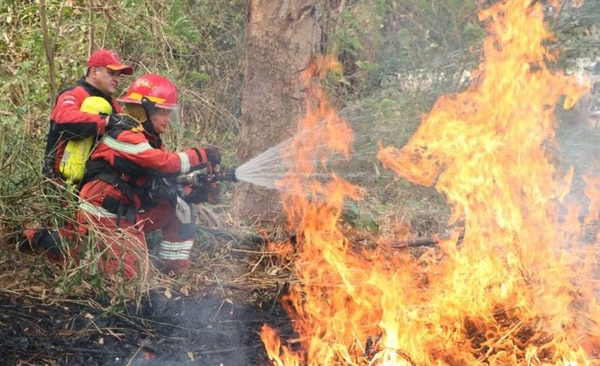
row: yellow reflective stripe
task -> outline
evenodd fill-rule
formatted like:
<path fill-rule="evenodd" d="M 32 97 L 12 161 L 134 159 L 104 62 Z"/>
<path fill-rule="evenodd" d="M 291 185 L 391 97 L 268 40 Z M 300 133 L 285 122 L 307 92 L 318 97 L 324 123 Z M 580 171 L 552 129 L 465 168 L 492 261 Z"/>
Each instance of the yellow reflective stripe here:
<path fill-rule="evenodd" d="M 191 166 L 189 158 L 187 154 L 183 152 L 179 152 L 178 154 L 180 158 L 181 164 L 180 171 L 181 169 L 181 174 L 185 174 L 189 172 L 191 168 Z"/>
<path fill-rule="evenodd" d="M 130 154 L 136 155 L 146 151 L 154 149 L 149 143 L 148 140 L 138 144 L 131 144 L 119 141 L 105 134 L 101 141 L 103 143 L 114 150 Z"/>
<path fill-rule="evenodd" d="M 152 96 L 146 96 L 147 99 L 153 102 L 158 103 L 162 103 L 166 102 L 166 99 L 161 98 Z M 140 100 L 144 97 L 143 95 L 139 93 L 133 92 L 134 93 L 130 93 L 129 96 L 130 97 L 134 99 Z"/>

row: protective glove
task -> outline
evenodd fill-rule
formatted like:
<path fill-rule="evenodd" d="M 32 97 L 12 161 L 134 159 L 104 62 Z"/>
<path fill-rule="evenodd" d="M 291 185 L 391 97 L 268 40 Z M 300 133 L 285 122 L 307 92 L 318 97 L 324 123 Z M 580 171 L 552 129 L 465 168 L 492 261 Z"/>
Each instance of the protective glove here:
<path fill-rule="evenodd" d="M 207 200 L 208 193 L 207 186 L 208 185 L 201 185 L 203 186 L 193 187 L 190 191 L 184 198 L 185 201 L 192 204 L 197 204 L 208 201 Z"/>
<path fill-rule="evenodd" d="M 202 186 L 194 187 L 191 190 L 184 198 L 185 201 L 189 203 L 196 204 L 206 202 L 210 204 L 215 204 L 220 203 L 220 187 L 215 183 L 210 183 L 208 184 L 203 184 Z"/>
<path fill-rule="evenodd" d="M 142 201 L 142 206 L 146 209 L 154 207 L 160 200 L 165 199 L 174 207 L 176 206 L 178 197 L 177 190 L 174 185 L 169 184 L 164 178 L 152 178 L 144 185 L 140 191 L 140 197 Z"/>
<path fill-rule="evenodd" d="M 214 147 L 208 147 L 203 149 L 205 150 L 208 159 L 211 165 L 214 167 L 220 164 L 221 160 L 221 156 L 218 148 Z"/>
<path fill-rule="evenodd" d="M 130 130 L 140 126 L 140 122 L 133 118 L 127 115 L 121 114 L 112 114 L 107 117 L 107 122 L 106 129 L 107 131 L 115 129 Z"/>

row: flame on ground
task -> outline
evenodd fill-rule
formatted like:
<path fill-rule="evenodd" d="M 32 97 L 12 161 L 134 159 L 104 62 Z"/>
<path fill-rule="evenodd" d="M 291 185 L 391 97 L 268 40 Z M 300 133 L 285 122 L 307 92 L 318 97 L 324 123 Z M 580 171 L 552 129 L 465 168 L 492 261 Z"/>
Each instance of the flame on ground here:
<path fill-rule="evenodd" d="M 295 265 L 300 284 L 293 286 L 284 301 L 299 337 L 296 345 L 284 344 L 267 324 L 260 333 L 274 365 L 600 365 L 600 308 L 598 304 L 597 257 L 599 243 L 580 243 L 579 207 L 564 204 L 575 172 L 557 167 L 551 155 L 556 146 L 554 107 L 561 102 L 569 109 L 589 87 L 546 66 L 555 59 L 542 44 L 553 37 L 545 28 L 541 1 L 507 0 L 480 11 L 480 20 L 486 24 L 489 35 L 484 44 L 484 57 L 474 83 L 463 94 L 441 97 L 408 144 L 401 149 L 382 147 L 377 157 L 406 180 L 434 187 L 445 195 L 452 208 L 451 223 L 464 218 L 466 234 L 459 245 L 458 235 L 417 259 L 394 254 L 383 244 L 373 251 L 354 251 L 337 225 L 345 198 L 360 199 L 363 190 L 334 176 L 327 182 L 312 181 L 304 197 L 283 197 L 288 216 L 301 238 Z M 329 105 L 318 84 L 326 71 L 337 65 L 330 59 L 320 59 L 304 74 L 311 101 L 303 127 L 320 131 L 304 136 L 289 147 L 295 168 L 283 184 L 307 186 L 298 179 L 317 169 L 326 169 L 327 153 L 350 155 L 351 130 Z M 598 214 L 598 189 L 588 187 L 591 213 Z M 584 177 L 589 184 L 598 183 L 598 178 Z M 312 153 L 293 157 L 293 150 Z"/>

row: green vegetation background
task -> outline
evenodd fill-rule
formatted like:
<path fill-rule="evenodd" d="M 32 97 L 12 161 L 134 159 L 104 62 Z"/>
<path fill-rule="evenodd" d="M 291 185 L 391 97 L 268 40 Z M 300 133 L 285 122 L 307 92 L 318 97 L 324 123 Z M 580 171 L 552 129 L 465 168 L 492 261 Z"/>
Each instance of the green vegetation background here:
<path fill-rule="evenodd" d="M 240 117 L 240 98 L 243 81 L 244 63 L 245 0 L 188 1 L 126 0 L 97 1 L 91 0 L 0 0 L 0 7 L 0 179 L 0 228 L 4 240 L 18 224 L 30 220 L 52 221 L 68 217 L 68 212 L 58 212 L 50 197 L 40 194 L 43 181 L 39 171 L 53 98 L 56 92 L 72 85 L 85 71 L 85 61 L 90 51 L 97 48 L 116 49 L 123 59 L 136 67 L 136 74 L 123 82 L 123 89 L 138 75 L 148 72 L 160 73 L 176 81 L 181 91 L 181 123 L 173 127 L 166 140 L 172 149 L 209 144 L 221 147 L 226 165 L 237 165 L 236 148 Z M 323 0 L 317 6 L 325 36 L 325 51 L 336 55 L 344 67 L 344 73 L 330 77 L 328 88 L 334 102 L 356 130 L 356 157 L 349 167 L 353 181 L 370 189 L 366 204 L 349 205 L 346 219 L 356 225 L 377 231 L 380 221 L 391 216 L 403 218 L 420 234 L 439 232 L 445 223 L 446 213 L 443 199 L 430 189 L 413 186 L 383 171 L 373 157 L 378 141 L 401 147 L 407 141 L 439 95 L 460 90 L 462 73 L 477 67 L 479 45 L 485 34 L 485 28 L 477 19 L 477 3 L 471 0 L 430 1 L 426 0 Z M 549 23 L 557 31 L 559 43 L 570 60 L 597 51 L 599 5 L 597 1 L 587 1 L 582 8 L 573 8 L 566 0 L 560 18 L 549 17 Z M 549 16 L 555 10 L 548 7 Z"/>

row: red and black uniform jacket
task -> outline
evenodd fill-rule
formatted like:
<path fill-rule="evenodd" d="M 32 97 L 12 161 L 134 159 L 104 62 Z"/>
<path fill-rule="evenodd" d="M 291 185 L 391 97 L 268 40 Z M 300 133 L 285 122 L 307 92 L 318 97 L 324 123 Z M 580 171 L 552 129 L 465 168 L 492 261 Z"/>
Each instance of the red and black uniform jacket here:
<path fill-rule="evenodd" d="M 65 148 L 68 139 L 80 139 L 95 135 L 97 139 L 105 133 L 105 116 L 91 114 L 80 111 L 81 105 L 86 98 L 92 96 L 97 96 L 106 99 L 112 107 L 112 113 L 121 113 L 121 108 L 114 97 L 106 95 L 96 88 L 81 78 L 76 85 L 61 92 L 57 98 L 55 106 L 50 117 L 50 128 L 48 133 L 44 161 L 42 171 L 44 175 L 56 178 L 60 177 L 59 167 Z"/>
<path fill-rule="evenodd" d="M 117 221 L 117 226 L 121 217 L 127 218 L 131 223 L 135 223 L 135 216 L 142 206 L 141 196 L 144 191 L 144 187 L 150 178 L 171 178 L 197 170 L 205 168 L 208 161 L 205 150 L 201 148 L 193 148 L 178 152 L 167 152 L 159 136 L 153 132 L 150 123 L 146 122 L 144 126 L 144 132 L 138 132 L 117 129 L 107 132 L 98 143 L 88 162 L 82 188 L 79 197 L 87 204 L 102 208 L 103 212 L 113 214 Z"/>

